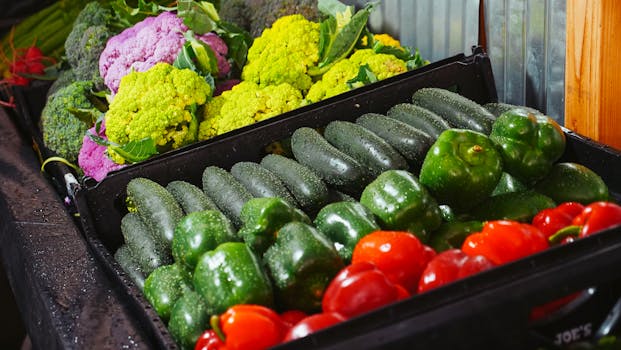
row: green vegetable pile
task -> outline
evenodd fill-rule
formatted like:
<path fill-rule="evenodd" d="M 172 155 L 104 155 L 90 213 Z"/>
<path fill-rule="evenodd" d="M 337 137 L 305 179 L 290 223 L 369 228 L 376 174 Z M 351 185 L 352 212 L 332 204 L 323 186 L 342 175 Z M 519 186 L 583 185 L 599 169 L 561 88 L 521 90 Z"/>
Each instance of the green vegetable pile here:
<path fill-rule="evenodd" d="M 287 156 L 267 153 L 259 162 L 238 162 L 229 171 L 211 165 L 204 169 L 201 187 L 177 179 L 165 186 L 144 178 L 131 179 L 127 187 L 128 210 L 121 225 L 124 242 L 114 254 L 120 265 L 144 291 L 145 296 L 168 326 L 174 339 L 184 348 L 191 348 L 200 334 L 210 327 L 208 319 L 237 304 L 259 304 L 279 311 L 296 310 L 312 313 L 321 309 L 321 297 L 329 281 L 351 260 L 354 247 L 367 234 L 380 230 L 411 232 L 437 252 L 460 247 L 467 235 L 480 230 L 484 222 L 503 219 L 529 223 L 538 212 L 564 202 L 590 203 L 610 199 L 606 185 L 597 174 L 582 165 L 558 161 L 565 150 L 565 134 L 554 120 L 536 111 L 511 105 L 498 113 L 498 104 L 480 105 L 453 92 L 436 88 L 424 88 L 415 92 L 411 102 L 392 107 L 386 114 L 365 114 L 352 121 L 333 120 L 319 130 L 306 127 L 298 128 L 291 136 L 291 153 Z M 200 305 L 201 314 L 187 317 L 187 297 Z"/>

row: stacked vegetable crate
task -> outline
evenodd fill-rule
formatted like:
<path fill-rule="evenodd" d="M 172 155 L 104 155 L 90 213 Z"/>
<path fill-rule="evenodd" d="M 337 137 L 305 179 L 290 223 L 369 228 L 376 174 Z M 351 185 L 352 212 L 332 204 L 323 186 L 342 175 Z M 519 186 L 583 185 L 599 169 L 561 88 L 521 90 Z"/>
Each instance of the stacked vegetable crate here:
<path fill-rule="evenodd" d="M 526 348 L 538 345 L 554 345 L 555 337 L 568 331 L 578 337 L 588 337 L 598 329 L 619 296 L 618 276 L 609 268 L 621 262 L 621 237 L 619 227 L 566 246 L 556 247 L 530 257 L 487 271 L 425 294 L 415 296 L 278 347 L 291 349 L 322 348 L 380 348 L 384 347 L 411 348 L 413 343 L 422 348 L 434 346 L 464 348 L 486 347 L 511 348 Z M 126 213 L 125 190 L 130 180 L 137 177 L 145 177 L 164 185 L 175 180 L 183 180 L 199 186 L 205 168 L 212 165 L 227 169 L 242 161 L 259 161 L 266 153 L 267 145 L 288 138 L 299 127 L 320 128 L 334 120 L 354 120 L 364 113 L 385 113 L 396 104 L 409 101 L 416 90 L 426 87 L 438 87 L 452 90 L 481 104 L 497 101 L 489 58 L 478 49 L 472 56 L 458 55 L 406 73 L 214 138 L 208 141 L 186 147 L 115 172 L 98 184 L 87 183 L 77 191 L 75 199 L 86 239 L 91 245 L 95 254 L 135 304 L 137 317 L 142 319 L 162 349 L 174 346 L 163 322 L 159 319 L 141 293 L 113 258 L 113 254 L 123 241 L 120 229 L 121 218 Z M 621 193 L 621 179 L 615 175 L 615 167 L 621 163 L 621 154 L 566 130 L 567 146 L 562 160 L 579 162 L 596 171 L 606 182 L 613 197 L 618 200 Z M 533 307 L 580 290 L 586 290 L 583 303 L 569 309 L 569 316 L 556 320 L 545 320 L 537 324 L 528 323 L 528 312 Z M 591 313 L 579 312 L 590 305 Z M 611 273 L 596 273 L 607 268 Z"/>

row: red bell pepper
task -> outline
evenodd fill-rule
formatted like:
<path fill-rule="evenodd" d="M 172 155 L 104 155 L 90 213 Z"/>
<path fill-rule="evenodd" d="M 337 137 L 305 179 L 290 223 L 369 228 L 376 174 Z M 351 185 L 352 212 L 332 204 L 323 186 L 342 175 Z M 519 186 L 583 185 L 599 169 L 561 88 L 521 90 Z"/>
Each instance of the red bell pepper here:
<path fill-rule="evenodd" d="M 409 293 L 415 293 L 417 288 L 419 278 L 428 261 L 433 254 L 424 246 L 416 236 L 408 232 L 402 231 L 376 231 L 366 235 L 360 239 L 354 248 L 352 256 L 352 263 L 363 261 L 367 261 L 372 263 L 380 270 L 385 273 L 389 280 L 406 288 Z"/>
<path fill-rule="evenodd" d="M 572 223 L 574 225 L 581 226 L 579 237 L 582 238 L 605 229 L 610 228 L 617 225 L 621 225 L 621 206 L 611 202 L 600 201 L 589 204 L 579 215 L 575 217 Z"/>
<path fill-rule="evenodd" d="M 254 350 L 265 349 L 281 343 L 288 329 L 286 325 L 276 312 L 266 307 L 260 305 L 244 304 L 239 304 L 229 308 L 221 315 L 212 317 L 211 324 L 213 329 L 204 333 L 197 343 L 195 349 L 208 350 Z M 212 344 L 213 347 L 198 347 L 201 340 L 207 345 Z M 219 344 L 213 337 L 212 331 L 216 334 L 222 344 Z"/>
<path fill-rule="evenodd" d="M 481 232 L 475 233 L 467 237 L 462 246 L 462 250 L 467 254 L 471 256 L 483 255 L 494 264 L 498 265 L 519 259 L 546 249 L 549 245 L 545 236 L 539 229 L 532 225 L 508 220 L 497 220 L 495 221 L 489 221 L 485 223 Z"/>
<path fill-rule="evenodd" d="M 285 336 L 284 341 L 285 342 L 304 337 L 319 330 L 336 324 L 345 320 L 344 317 L 336 313 L 320 313 L 318 314 L 314 314 L 306 317 L 301 320 L 291 328 L 289 330 Z"/>
<path fill-rule="evenodd" d="M 418 287 L 418 292 L 421 293 L 457 280 L 494 267 L 494 264 L 482 255 L 470 256 L 458 249 L 450 249 L 436 255 L 428 264 L 422 274 Z"/>
<path fill-rule="evenodd" d="M 401 299 L 407 298 L 409 294 L 403 287 L 390 281 L 386 275 L 372 263 L 365 261 L 361 261 L 353 263 L 340 271 L 330 283 L 326 289 L 322 301 L 322 308 L 324 313 L 337 313 L 345 318 L 349 318 L 372 310 Z"/>
<path fill-rule="evenodd" d="M 292 327 L 300 321 L 308 316 L 305 312 L 298 310 L 289 310 L 280 314 L 281 319 L 288 328 Z"/>
<path fill-rule="evenodd" d="M 544 209 L 535 215 L 532 221 L 532 225 L 538 228 L 548 238 L 560 230 L 571 225 L 574 218 L 584 210 L 585 206 L 577 202 L 564 202 L 553 208 Z"/>
<path fill-rule="evenodd" d="M 223 341 L 213 329 L 209 329 L 204 332 L 198 339 L 195 345 L 195 350 L 224 350 L 225 345 Z"/>

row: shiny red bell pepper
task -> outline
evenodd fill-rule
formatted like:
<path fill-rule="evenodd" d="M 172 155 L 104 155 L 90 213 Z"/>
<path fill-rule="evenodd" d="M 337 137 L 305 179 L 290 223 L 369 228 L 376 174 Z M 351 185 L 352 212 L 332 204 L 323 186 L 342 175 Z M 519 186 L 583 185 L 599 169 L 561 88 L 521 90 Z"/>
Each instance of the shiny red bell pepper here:
<path fill-rule="evenodd" d="M 457 280 L 494 267 L 494 264 L 482 255 L 470 256 L 458 249 L 449 249 L 438 254 L 428 263 L 421 277 L 418 287 L 418 292 L 421 293 L 441 286 Z"/>
<path fill-rule="evenodd" d="M 195 345 L 195 350 L 225 350 L 224 348 L 225 344 L 224 343 L 213 329 L 209 329 L 204 332 L 198 339 Z"/>
<path fill-rule="evenodd" d="M 618 225 L 621 225 L 621 206 L 611 202 L 600 201 L 589 204 L 579 215 L 574 218 L 572 225 L 581 226 L 579 237 L 582 238 L 605 229 Z"/>
<path fill-rule="evenodd" d="M 505 220 L 486 221 L 481 232 L 475 233 L 467 237 L 462 246 L 462 250 L 468 255 L 473 256 L 482 255 L 496 265 L 506 263 L 538 252 L 547 249 L 549 245 L 546 237 L 539 229 L 531 225 L 515 221 Z"/>
<path fill-rule="evenodd" d="M 304 337 L 319 330 L 336 324 L 345 320 L 344 317 L 336 313 L 320 313 L 318 314 L 314 314 L 306 317 L 301 320 L 292 327 L 289 330 L 285 336 L 284 341 L 285 342 Z"/>
<path fill-rule="evenodd" d="M 385 273 L 389 280 L 406 288 L 410 294 L 415 293 L 422 272 L 430 258 L 434 253 L 424 246 L 416 236 L 408 232 L 402 231 L 375 231 L 365 236 L 355 245 L 352 256 L 352 263 L 363 261 L 371 262 L 380 270 Z"/>
<path fill-rule="evenodd" d="M 288 328 L 278 314 L 274 311 L 266 307 L 260 305 L 244 304 L 238 304 L 227 309 L 224 313 L 219 316 L 219 322 L 212 322 L 213 327 L 216 331 L 220 330 L 224 339 L 224 346 L 226 350 L 254 350 L 265 349 L 278 344 L 283 340 Z"/>
<path fill-rule="evenodd" d="M 564 202 L 553 208 L 544 209 L 535 215 L 532 221 L 532 225 L 538 228 L 548 238 L 560 230 L 568 226 L 572 225 L 572 220 L 584 210 L 585 206 L 577 202 Z"/>
<path fill-rule="evenodd" d="M 330 283 L 326 289 L 322 301 L 322 308 L 324 313 L 337 313 L 345 318 L 349 318 L 372 310 L 401 299 L 407 298 L 410 294 L 403 287 L 390 281 L 386 275 L 377 267 L 373 264 L 367 261 L 361 261 L 353 263 L 340 271 Z"/>
<path fill-rule="evenodd" d="M 281 313 L 280 316 L 281 319 L 288 328 L 292 327 L 300 321 L 308 316 L 305 312 L 298 310 L 288 310 L 286 311 Z"/>

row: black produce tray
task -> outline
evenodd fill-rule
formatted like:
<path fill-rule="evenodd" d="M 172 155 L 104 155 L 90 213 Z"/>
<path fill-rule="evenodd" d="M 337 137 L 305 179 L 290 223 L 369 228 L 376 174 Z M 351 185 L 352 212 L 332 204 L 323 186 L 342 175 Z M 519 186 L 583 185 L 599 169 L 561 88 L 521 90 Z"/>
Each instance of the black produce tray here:
<path fill-rule="evenodd" d="M 600 328 L 621 293 L 621 273 L 613 267 L 621 265 L 621 228 L 616 228 L 565 246 L 552 248 L 546 251 L 456 282 L 433 291 L 419 295 L 318 332 L 311 336 L 277 347 L 281 349 L 404 348 L 506 348 L 526 349 L 541 345 L 554 349 L 553 341 L 557 334 L 588 323 L 593 334 Z M 85 184 L 75 195 L 76 203 L 85 236 L 95 254 L 133 302 L 137 314 L 162 349 L 175 347 L 165 326 L 137 288 L 120 268 L 111 255 L 121 245 L 120 221 L 125 212 L 125 189 L 128 182 L 134 177 L 146 177 L 165 185 L 172 180 L 185 180 L 201 187 L 201 175 L 206 166 L 215 165 L 228 169 L 238 161 L 259 161 L 265 154 L 265 146 L 288 137 L 300 126 L 321 127 L 333 120 L 352 120 L 367 112 L 385 113 L 394 104 L 411 101 L 412 93 L 421 87 L 438 87 L 451 89 L 479 103 L 495 102 L 497 98 L 489 58 L 478 49 L 470 56 L 458 55 L 405 74 L 385 80 L 185 148 L 174 151 L 112 173 L 99 184 Z M 567 145 L 563 160 L 580 162 L 604 177 L 614 198 L 620 199 L 621 179 L 618 175 L 621 164 L 621 154 L 566 129 Z M 583 291 L 584 302 L 564 308 L 565 315 L 531 324 L 528 320 L 529 309 L 573 292 Z"/>

